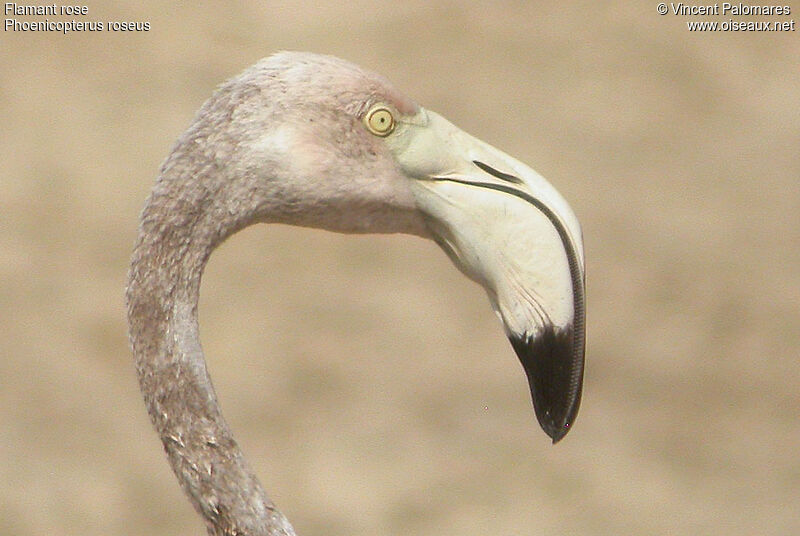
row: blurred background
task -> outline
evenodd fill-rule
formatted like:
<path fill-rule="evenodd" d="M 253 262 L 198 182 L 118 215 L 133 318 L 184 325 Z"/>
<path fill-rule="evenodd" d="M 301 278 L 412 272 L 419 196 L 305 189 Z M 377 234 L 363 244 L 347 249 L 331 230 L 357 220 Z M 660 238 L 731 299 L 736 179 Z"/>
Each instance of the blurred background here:
<path fill-rule="evenodd" d="M 5 31 L 0 36 L 0 312 L 0 534 L 72 535 L 199 535 L 205 530 L 176 483 L 141 402 L 127 341 L 122 295 L 139 212 L 168 150 L 216 85 L 274 50 L 291 49 L 335 54 L 381 73 L 416 101 L 534 167 L 561 190 L 583 222 L 588 266 L 588 345 L 584 399 L 575 429 L 555 447 L 536 424 L 524 374 L 481 289 L 463 277 L 434 244 L 404 236 L 348 236 L 280 226 L 255 226 L 236 235 L 215 253 L 205 274 L 200 311 L 202 340 L 224 412 L 271 496 L 302 535 L 656 534 L 783 535 L 800 533 L 800 359 L 800 67 L 800 30 L 783 33 L 691 33 L 685 17 L 657 14 L 655 2 L 500 2 L 484 3 L 408 0 L 402 2 L 204 2 L 198 7 L 143 1 L 90 1 L 88 21 L 150 21 L 150 32 L 61 34 Z M 733 17 L 736 21 L 800 19 L 800 4 L 789 17 Z"/>

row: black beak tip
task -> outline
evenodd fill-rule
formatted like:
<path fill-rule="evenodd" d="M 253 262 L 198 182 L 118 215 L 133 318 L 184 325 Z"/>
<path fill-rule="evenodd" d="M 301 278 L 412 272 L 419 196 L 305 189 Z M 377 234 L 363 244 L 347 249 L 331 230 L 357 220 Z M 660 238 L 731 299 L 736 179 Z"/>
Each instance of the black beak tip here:
<path fill-rule="evenodd" d="M 577 415 L 578 404 L 580 399 L 578 398 L 575 405 L 564 405 L 565 400 L 563 398 L 556 400 L 543 400 L 542 397 L 537 397 L 538 393 L 533 390 L 533 382 L 531 382 L 533 403 L 538 422 L 545 433 L 552 439 L 552 443 L 555 444 L 565 437 L 570 430 Z"/>
<path fill-rule="evenodd" d="M 539 424 L 554 444 L 563 439 L 571 429 L 579 409 L 582 391 L 584 356 L 583 346 L 576 348 L 571 327 L 565 330 L 558 330 L 548 327 L 535 336 L 511 337 L 510 340 L 526 372 L 528 379 L 534 407 Z"/>
<path fill-rule="evenodd" d="M 560 426 L 553 423 L 554 424 L 541 425 L 546 434 L 552 439 L 552 443 L 555 444 L 566 436 L 570 429 L 570 424 L 566 423 Z"/>

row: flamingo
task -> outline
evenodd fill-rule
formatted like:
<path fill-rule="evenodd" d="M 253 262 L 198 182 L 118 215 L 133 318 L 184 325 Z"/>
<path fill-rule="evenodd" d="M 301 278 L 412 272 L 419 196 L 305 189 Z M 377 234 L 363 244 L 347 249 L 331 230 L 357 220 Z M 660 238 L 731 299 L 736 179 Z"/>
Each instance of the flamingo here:
<path fill-rule="evenodd" d="M 235 232 L 254 223 L 283 223 L 346 233 L 406 233 L 434 240 L 464 274 L 484 288 L 527 375 L 537 421 L 555 444 L 569 431 L 577 415 L 582 391 L 585 346 L 584 259 L 581 229 L 573 211 L 552 185 L 526 165 L 459 129 L 443 117 L 416 104 L 379 75 L 332 56 L 283 51 L 258 62 L 219 87 L 173 147 L 144 206 L 130 268 L 126 296 L 130 339 L 143 398 L 176 477 L 212 535 L 295 536 L 294 528 L 270 500 L 244 456 L 220 410 L 200 345 L 197 307 L 202 273 L 212 250 Z"/>

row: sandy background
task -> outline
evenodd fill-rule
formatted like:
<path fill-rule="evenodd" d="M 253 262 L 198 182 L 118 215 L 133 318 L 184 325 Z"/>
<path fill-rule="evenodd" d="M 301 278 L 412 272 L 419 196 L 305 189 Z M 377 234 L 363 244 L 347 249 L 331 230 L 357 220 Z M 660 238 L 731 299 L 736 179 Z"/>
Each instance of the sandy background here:
<path fill-rule="evenodd" d="M 475 8 L 473 3 L 405 1 L 203 3 L 203 7 L 164 7 L 160 2 L 90 2 L 88 19 L 150 21 L 151 31 L 140 34 L 0 34 L 0 535 L 199 535 L 205 531 L 173 478 L 140 400 L 127 345 L 122 293 L 139 211 L 168 149 L 218 83 L 276 49 L 297 49 L 337 54 L 382 73 L 419 102 L 533 166 L 558 187 L 583 221 L 588 264 L 588 364 L 581 415 L 569 437 L 553 448 L 535 422 L 523 373 L 480 288 L 463 278 L 434 244 L 409 237 L 351 237 L 279 226 L 248 228 L 214 254 L 204 280 L 201 310 L 202 339 L 224 410 L 267 489 L 301 535 L 573 534 L 578 535 L 787 535 L 800 533 L 800 185 L 800 30 L 790 33 L 689 33 L 685 17 L 656 15 L 656 2 L 563 3 L 507 1 Z M 793 15 L 766 20 L 800 20 L 800 4 L 791 3 Z"/>

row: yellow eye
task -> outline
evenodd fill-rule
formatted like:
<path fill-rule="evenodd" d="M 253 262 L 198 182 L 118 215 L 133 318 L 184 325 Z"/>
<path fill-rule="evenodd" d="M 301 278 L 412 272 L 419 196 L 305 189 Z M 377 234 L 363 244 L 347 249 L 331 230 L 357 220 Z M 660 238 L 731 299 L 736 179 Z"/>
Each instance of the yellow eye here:
<path fill-rule="evenodd" d="M 383 137 L 387 136 L 394 130 L 395 124 L 394 118 L 390 110 L 384 106 L 376 106 L 366 114 L 364 121 L 367 127 L 373 134 Z"/>

